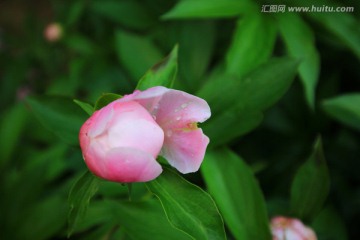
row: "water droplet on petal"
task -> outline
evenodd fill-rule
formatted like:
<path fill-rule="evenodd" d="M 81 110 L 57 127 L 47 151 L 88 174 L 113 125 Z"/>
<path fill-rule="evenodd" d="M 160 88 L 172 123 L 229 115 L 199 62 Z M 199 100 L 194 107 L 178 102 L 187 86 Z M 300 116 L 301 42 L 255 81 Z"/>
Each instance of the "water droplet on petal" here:
<path fill-rule="evenodd" d="M 156 116 L 154 115 L 152 115 L 153 119 L 156 120 Z"/>
<path fill-rule="evenodd" d="M 182 117 L 176 117 L 176 119 L 178 122 L 181 118 Z"/>
<path fill-rule="evenodd" d="M 167 137 L 171 137 L 172 135 L 172 130 L 168 130 L 166 133 L 166 135 Z"/>
<path fill-rule="evenodd" d="M 183 108 L 183 109 L 187 107 L 189 105 L 187 103 L 183 103 L 182 105 L 181 103 L 181 108 Z"/>

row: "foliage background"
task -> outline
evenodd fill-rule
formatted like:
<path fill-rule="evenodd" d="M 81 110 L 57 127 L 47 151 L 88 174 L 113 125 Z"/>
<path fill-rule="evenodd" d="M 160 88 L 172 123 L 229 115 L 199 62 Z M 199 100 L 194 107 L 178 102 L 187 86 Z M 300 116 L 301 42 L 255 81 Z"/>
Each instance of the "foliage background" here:
<path fill-rule="evenodd" d="M 321 239 L 359 239 L 360 233 L 357 225 L 360 215 L 359 165 L 360 87 L 359 58 L 360 54 L 359 1 L 288 1 L 287 5 L 310 6 L 314 4 L 333 6 L 355 6 L 355 13 L 315 13 L 303 14 L 261 13 L 261 6 L 275 1 L 221 1 L 109 0 L 40 1 L 4 0 L 0 3 L 0 105 L 1 113 L 0 144 L 1 196 L 0 200 L 1 232 L 5 239 L 66 239 L 68 191 L 85 169 L 75 136 L 57 137 L 42 120 L 42 114 L 55 121 L 50 127 L 57 128 L 60 120 L 61 132 L 78 128 L 86 117 L 77 106 L 69 101 L 74 98 L 93 104 L 102 93 L 128 94 L 133 91 L 138 81 L 150 67 L 161 60 L 178 44 L 178 73 L 174 88 L 201 96 L 208 100 L 213 111 L 212 122 L 204 126 L 204 132 L 212 137 L 213 149 L 226 146 L 243 159 L 255 174 L 265 198 L 269 217 L 281 214 L 292 215 L 289 211 L 291 183 L 298 168 L 310 156 L 316 137 L 321 135 L 331 183 L 329 194 L 320 213 L 305 221 L 315 229 Z M 88 213 L 75 230 L 73 239 L 145 239 L 151 234 L 159 234 L 159 239 L 173 238 L 174 229 L 169 224 L 159 203 L 149 195 L 143 184 L 133 185 L 133 203 L 127 202 L 127 189 L 120 185 L 101 182 L 99 191 L 91 202 Z M 59 22 L 63 27 L 64 35 L 58 42 L 47 42 L 43 34 L 44 29 L 50 22 Z M 242 106 L 259 93 L 264 93 L 263 103 L 271 102 L 258 126 L 254 112 L 260 100 L 255 98 L 254 106 Z M 206 169 L 201 173 L 186 175 L 186 179 L 207 191 L 212 177 Z M 253 71 L 267 81 L 250 88 L 251 92 L 244 91 L 238 82 Z M 291 83 L 291 59 L 265 66 L 269 58 L 287 56 L 300 60 L 297 77 Z M 280 91 L 272 95 L 271 91 L 279 85 L 273 81 L 289 74 L 289 80 Z M 66 96 L 69 100 L 65 105 L 55 101 L 53 106 L 45 96 Z M 230 227 L 226 226 L 228 239 L 238 238 Z M 236 191 L 245 185 L 235 180 L 231 189 Z M 223 161 L 232 158 L 224 153 L 215 158 Z M 254 125 L 242 129 L 245 119 Z M 266 107 L 259 107 L 260 115 Z M 242 113 L 233 117 L 232 112 Z M 218 197 L 213 196 L 219 206 Z M 253 217 L 251 213 L 243 218 Z M 179 239 L 186 238 L 179 233 Z"/>

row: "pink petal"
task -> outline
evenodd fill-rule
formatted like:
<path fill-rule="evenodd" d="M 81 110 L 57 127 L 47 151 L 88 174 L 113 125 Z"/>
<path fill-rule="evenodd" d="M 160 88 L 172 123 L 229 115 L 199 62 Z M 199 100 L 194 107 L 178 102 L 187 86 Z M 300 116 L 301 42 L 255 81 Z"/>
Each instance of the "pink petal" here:
<path fill-rule="evenodd" d="M 124 103 L 117 103 L 114 105 L 115 113 L 113 119 L 109 125 L 109 130 L 106 136 L 106 142 L 110 143 L 110 148 L 122 147 L 126 147 L 138 149 L 149 153 L 155 158 L 159 153 L 164 141 L 164 133 L 160 126 L 156 123 L 149 113 L 137 102 L 126 102 Z"/>
<path fill-rule="evenodd" d="M 197 129 L 191 131 L 175 130 L 171 132 L 168 131 L 165 137 L 164 145 L 160 154 L 167 159 L 170 164 L 182 173 L 196 172 L 199 168 L 203 160 L 206 149 L 209 142 L 209 138 L 205 135 L 203 133 L 201 129 Z"/>
<path fill-rule="evenodd" d="M 99 177 L 112 181 L 124 183 L 129 182 L 144 182 L 149 181 L 154 179 L 160 175 L 162 171 L 162 169 L 160 165 L 153 156 L 145 152 L 130 148 L 115 148 L 108 152 L 106 156 L 104 164 L 107 171 L 102 173 Z"/>
<path fill-rule="evenodd" d="M 155 160 L 162 147 L 164 139 L 164 133 L 160 126 L 156 123 L 148 111 L 137 102 L 131 101 L 129 102 L 113 102 L 95 113 L 85 122 L 80 131 L 79 137 L 84 159 L 88 167 L 95 175 L 111 181 L 125 182 L 138 181 L 146 181 L 162 171 L 160 166 Z M 129 169 L 134 166 L 134 169 Z"/>
<path fill-rule="evenodd" d="M 184 92 L 175 90 L 170 90 L 164 94 L 159 103 L 159 108 L 156 114 L 156 120 L 164 130 L 170 128 L 174 128 L 185 127 L 188 123 L 192 123 L 203 122 L 209 118 L 211 114 L 209 106 L 206 101 L 202 99 Z"/>
<path fill-rule="evenodd" d="M 159 102 L 165 93 L 172 90 L 161 86 L 157 86 L 157 87 L 150 88 L 142 92 L 137 90 L 132 94 L 126 95 L 122 98 L 116 101 L 120 102 L 135 101 L 139 103 L 146 109 L 154 116 L 159 106 Z"/>
<path fill-rule="evenodd" d="M 203 134 L 202 130 L 193 126 L 198 122 L 202 122 L 209 118 L 211 114 L 209 106 L 205 100 L 184 92 L 163 87 L 154 87 L 141 92 L 137 91 L 118 100 L 119 102 L 128 101 L 136 101 L 149 111 L 156 121 L 167 135 L 164 141 L 164 145 L 162 149 L 162 154 L 169 162 L 173 166 L 183 173 L 194 172 L 198 170 L 203 159 L 207 145 L 209 141 L 208 137 Z"/>

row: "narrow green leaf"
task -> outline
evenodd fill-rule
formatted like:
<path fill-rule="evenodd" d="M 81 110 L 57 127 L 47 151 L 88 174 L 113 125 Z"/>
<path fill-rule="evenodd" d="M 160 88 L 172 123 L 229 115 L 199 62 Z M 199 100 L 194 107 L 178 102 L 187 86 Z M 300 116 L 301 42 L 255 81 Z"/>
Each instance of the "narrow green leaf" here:
<path fill-rule="evenodd" d="M 202 164 L 201 171 L 209 191 L 214 198 L 229 229 L 238 240 L 246 240 L 250 239 L 263 240 L 270 240 L 271 238 L 264 198 L 257 181 L 250 167 L 237 155 L 228 149 L 225 148 L 214 151 L 208 151 Z"/>
<path fill-rule="evenodd" d="M 284 57 L 283 58 L 273 59 L 266 63 L 260 66 L 249 74 L 240 79 L 224 74 L 220 74 L 206 83 L 202 89 L 196 94 L 209 102 L 213 113 L 223 112 L 225 109 L 236 108 L 246 112 L 251 110 L 251 112 L 264 110 L 272 105 L 280 99 L 290 86 L 295 76 L 298 64 L 298 61 Z M 222 91 L 218 91 L 218 89 L 222 89 Z"/>
<path fill-rule="evenodd" d="M 162 16 L 163 19 L 200 18 L 209 18 L 230 17 L 237 16 L 255 7 L 250 1 L 244 1 L 222 0 L 199 0 L 195 1 L 191 0 L 182 0 L 175 5 L 171 10 Z"/>
<path fill-rule="evenodd" d="M 322 106 L 326 113 L 328 113 L 331 117 L 340 122 L 356 129 L 360 131 L 360 93 L 351 93 L 353 94 L 348 94 L 336 97 L 323 101 Z"/>
<path fill-rule="evenodd" d="M 316 141 L 313 152 L 307 161 L 300 167 L 295 176 L 291 189 L 291 204 L 292 212 L 298 217 L 302 219 L 311 221 L 318 214 L 321 209 L 324 202 L 329 192 L 330 182 L 329 175 L 326 163 L 323 152 L 321 138 L 319 137 Z"/>
<path fill-rule="evenodd" d="M 232 41 L 226 55 L 226 72 L 235 76 L 241 77 L 253 70 L 261 64 L 267 61 L 273 52 L 277 31 L 274 21 L 268 16 L 260 13 L 257 9 L 254 14 L 248 14 L 238 20 Z"/>
<path fill-rule="evenodd" d="M 331 207 L 327 207 L 319 213 L 319 214 L 314 220 L 312 224 L 312 226 L 317 235 L 319 239 L 329 239 L 344 240 L 348 240 L 347 231 L 347 225 L 344 221 L 342 217 L 337 213 L 335 209 Z"/>
<path fill-rule="evenodd" d="M 178 45 L 176 45 L 168 56 L 148 70 L 144 76 L 140 79 L 136 88 L 136 89 L 141 90 L 145 90 L 152 87 L 157 86 L 162 86 L 170 88 L 172 87 L 176 78 L 177 71 L 178 67 L 177 63 L 178 53 Z"/>
<path fill-rule="evenodd" d="M 159 177 L 152 181 L 147 183 L 149 190 L 157 196 L 161 202 L 170 222 L 174 227 L 183 231 L 190 235 L 194 239 L 200 240 L 211 239 L 226 239 L 223 222 L 221 217 L 214 202 L 208 194 L 200 188 L 190 183 L 171 170 L 164 168 L 163 172 Z"/>
<path fill-rule="evenodd" d="M 109 206 L 112 214 L 113 214 L 115 219 L 130 237 L 134 240 L 162 240 L 166 239 L 177 240 L 188 240 L 192 239 L 189 235 L 171 226 L 161 206 L 160 202 L 154 199 L 147 200 L 149 201 L 133 202 L 106 201 L 105 204 Z"/>
<path fill-rule="evenodd" d="M 128 71 L 132 78 L 137 81 L 153 64 L 161 60 L 163 55 L 150 40 L 142 36 L 137 35 L 123 31 L 119 30 L 115 34 L 115 45 L 118 57 L 120 61 Z"/>
<path fill-rule="evenodd" d="M 102 1 L 96 0 L 98 1 L 90 1 L 90 8 L 92 12 L 101 16 L 109 20 L 127 27 L 137 29 L 146 29 L 156 22 L 155 21 L 148 12 L 146 8 L 140 3 L 135 1 L 129 0 L 115 1 L 117 0 L 100 0 Z"/>
<path fill-rule="evenodd" d="M 85 121 L 88 117 L 88 115 L 78 107 L 74 104 L 72 100 L 68 98 L 51 96 L 44 96 L 40 97 L 34 97 L 27 99 L 27 103 L 31 106 L 31 110 L 43 125 L 49 130 L 53 132 L 58 136 L 69 144 L 78 145 L 78 135 L 80 128 Z"/>
<path fill-rule="evenodd" d="M 87 103 L 74 99 L 73 101 L 77 104 L 90 116 L 92 115 L 94 111 L 94 108 L 91 104 Z"/>
<path fill-rule="evenodd" d="M 76 24 L 79 20 L 81 16 L 85 9 L 86 4 L 85 0 L 78 0 L 80 1 L 75 1 L 71 4 L 69 12 L 67 13 L 66 24 L 72 26 L 70 25 Z"/>
<path fill-rule="evenodd" d="M 73 186 L 70 191 L 68 200 L 69 204 L 68 221 L 68 237 L 70 237 L 76 226 L 84 217 L 86 214 L 87 209 L 91 198 L 94 196 L 98 189 L 99 180 L 91 173 L 87 170 L 79 179 Z"/>
<path fill-rule="evenodd" d="M 10 108 L 6 111 L 2 112 L 2 119 L 0 125 L 0 170 L 8 163 L 11 158 L 12 154 L 16 151 L 16 147 L 20 141 L 22 133 L 25 128 L 28 118 L 28 113 L 25 108 L 23 104 L 16 104 Z"/>
<path fill-rule="evenodd" d="M 93 55 L 98 49 L 97 45 L 88 38 L 85 36 L 78 34 L 73 34 L 75 35 L 66 36 L 68 37 L 64 38 L 65 44 L 71 49 L 81 54 L 88 55 Z"/>
<path fill-rule="evenodd" d="M 98 110 L 112 102 L 122 97 L 122 96 L 117 94 L 111 93 L 104 93 L 103 95 L 98 98 L 95 104 L 94 109 L 95 111 Z"/>
<path fill-rule="evenodd" d="M 22 217 L 21 226 L 17 229 L 19 237 L 13 239 L 34 239 L 43 240 L 50 239 L 60 231 L 61 231 L 66 224 L 66 206 L 64 203 L 65 199 L 59 196 L 60 194 L 45 198 L 33 203 L 28 214 L 24 214 Z M 36 220 L 36 224 L 34 224 L 35 218 Z"/>
<path fill-rule="evenodd" d="M 209 147 L 215 147 L 224 144 L 239 136 L 243 135 L 249 132 L 258 126 L 261 122 L 263 118 L 263 114 L 260 112 L 249 112 L 245 113 L 241 111 L 237 111 L 233 109 L 229 109 L 221 114 L 217 115 L 210 121 L 208 121 L 202 124 L 202 128 L 206 134 L 211 140 Z"/>
<path fill-rule="evenodd" d="M 286 43 L 290 56 L 301 60 L 301 64 L 299 66 L 299 72 L 302 82 L 304 86 L 305 94 L 307 102 L 312 109 L 314 109 L 315 94 L 315 90 L 318 80 L 319 73 L 320 69 L 320 57 L 315 45 L 315 40 L 314 35 L 311 29 L 302 19 L 299 15 L 292 13 L 290 14 L 281 14 L 277 15 L 278 22 L 282 37 Z"/>
<path fill-rule="evenodd" d="M 314 13 L 310 14 L 311 17 L 322 24 L 350 48 L 356 56 L 360 59 L 360 34 L 359 21 L 355 17 L 348 13 L 342 12 L 341 13 L 337 12 L 333 12 L 332 14 L 322 13 Z"/>
<path fill-rule="evenodd" d="M 209 134 L 214 141 L 210 146 L 216 146 L 225 143 L 252 130 L 261 122 L 262 116 L 262 111 L 274 104 L 282 97 L 290 86 L 296 73 L 298 61 L 287 58 L 274 59 L 265 64 L 260 66 L 255 70 L 241 79 L 225 74 L 223 74 L 221 70 L 212 77 L 197 94 L 200 97 L 205 99 L 209 104 L 215 117 L 210 119 L 204 123 L 205 134 Z"/>
<path fill-rule="evenodd" d="M 178 23 L 179 28 L 174 28 L 172 35 L 175 35 L 176 39 L 179 43 L 180 47 L 179 52 L 179 75 L 182 83 L 187 86 L 190 92 L 193 92 L 199 89 L 203 85 L 202 81 L 212 59 L 212 56 L 215 51 L 216 32 L 217 30 L 215 21 L 199 21 L 196 20 L 192 21 L 182 21 Z"/>

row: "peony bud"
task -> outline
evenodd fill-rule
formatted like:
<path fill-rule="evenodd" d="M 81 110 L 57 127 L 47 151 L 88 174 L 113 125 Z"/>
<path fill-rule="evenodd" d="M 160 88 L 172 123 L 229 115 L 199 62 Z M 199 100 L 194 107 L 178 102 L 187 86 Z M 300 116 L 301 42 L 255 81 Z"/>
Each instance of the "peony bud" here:
<path fill-rule="evenodd" d="M 119 182 L 142 182 L 149 181 L 157 177 L 162 171 L 161 167 L 156 160 L 158 154 L 164 156 L 171 165 L 183 173 L 194 172 L 198 170 L 204 157 L 205 151 L 209 141 L 208 137 L 204 135 L 201 129 L 197 127 L 197 122 L 202 122 L 210 117 L 210 108 L 204 100 L 184 92 L 160 87 L 155 87 L 144 91 L 137 91 L 111 103 L 93 114 L 82 126 L 79 137 L 84 159 L 89 169 L 96 175 L 107 180 Z"/>
<path fill-rule="evenodd" d="M 48 25 L 47 25 L 44 31 L 44 35 L 46 40 L 50 42 L 55 42 L 59 40 L 62 36 L 63 32 L 62 26 L 58 23 L 52 23 Z"/>
<path fill-rule="evenodd" d="M 280 216 L 276 217 L 274 217 L 271 221 L 271 228 L 273 239 L 274 240 L 317 240 L 317 238 L 313 230 L 310 228 L 304 225 L 300 220 L 293 218 L 287 218 Z"/>

